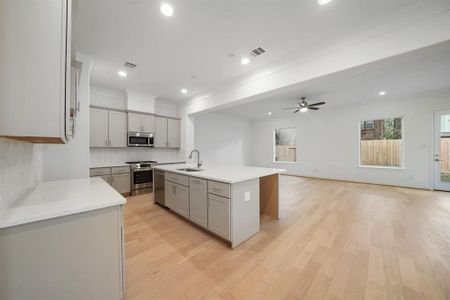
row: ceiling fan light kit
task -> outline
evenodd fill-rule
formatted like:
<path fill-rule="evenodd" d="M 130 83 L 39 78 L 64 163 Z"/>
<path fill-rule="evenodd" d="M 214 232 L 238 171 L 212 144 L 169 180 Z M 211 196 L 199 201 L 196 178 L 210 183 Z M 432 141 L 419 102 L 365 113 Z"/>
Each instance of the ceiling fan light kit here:
<path fill-rule="evenodd" d="M 321 109 L 317 106 L 320 106 L 326 104 L 325 102 L 319 102 L 311 104 L 308 104 L 307 100 L 306 102 L 306 97 L 301 97 L 301 99 L 299 103 L 298 101 L 298 106 L 292 107 L 284 108 L 284 110 L 289 110 L 294 109 L 293 113 L 298 113 L 299 111 L 303 113 L 308 111 L 311 110 L 317 110 Z"/>

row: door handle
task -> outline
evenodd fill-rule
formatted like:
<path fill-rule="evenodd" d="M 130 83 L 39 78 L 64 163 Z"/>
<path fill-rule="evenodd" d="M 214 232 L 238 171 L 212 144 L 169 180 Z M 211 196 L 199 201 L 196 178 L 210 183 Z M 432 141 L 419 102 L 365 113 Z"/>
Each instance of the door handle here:
<path fill-rule="evenodd" d="M 443 160 L 436 158 L 435 157 L 434 161 L 438 162 Z"/>

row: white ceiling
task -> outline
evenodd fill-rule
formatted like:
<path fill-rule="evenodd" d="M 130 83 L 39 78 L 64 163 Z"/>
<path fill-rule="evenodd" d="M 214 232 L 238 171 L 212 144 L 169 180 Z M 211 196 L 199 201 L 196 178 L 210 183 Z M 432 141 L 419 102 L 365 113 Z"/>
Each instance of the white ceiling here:
<path fill-rule="evenodd" d="M 372 63 L 302 83 L 291 88 L 289 92 L 282 93 L 247 103 L 221 109 L 221 112 L 237 115 L 250 119 L 257 119 L 281 117 L 292 117 L 292 112 L 284 110 L 282 108 L 295 106 L 297 99 L 307 95 L 309 103 L 325 101 L 326 105 L 321 107 L 322 111 L 341 105 L 348 105 L 354 103 L 359 103 L 388 100 L 393 101 L 420 93 L 427 93 L 439 90 L 450 89 L 450 41 Z M 388 92 L 385 96 L 379 96 L 378 92 L 384 90 Z M 312 111 L 311 114 L 320 114 L 320 111 Z M 271 117 L 266 113 L 272 112 Z"/>
<path fill-rule="evenodd" d="M 221 0 L 168 0 L 175 8 L 175 16 L 168 18 L 159 13 L 161 1 L 137 0 L 98 0 L 92 1 L 74 0 L 74 46 L 76 50 L 92 56 L 95 61 L 92 77 L 93 84 L 116 89 L 131 89 L 147 93 L 163 99 L 178 101 L 218 86 L 258 68 L 290 55 L 306 55 L 382 26 L 388 31 L 449 8 L 449 0 L 336 0 L 325 6 L 319 6 L 316 0 Z M 257 46 L 265 47 L 269 52 L 255 59 L 247 67 L 240 64 L 240 58 Z M 118 78 L 117 72 L 126 60 L 138 65 L 136 69 L 128 72 L 128 78 Z M 180 93 L 180 88 L 187 88 L 189 92 L 186 96 Z M 227 53 L 236 53 L 235 58 L 229 58 Z"/>

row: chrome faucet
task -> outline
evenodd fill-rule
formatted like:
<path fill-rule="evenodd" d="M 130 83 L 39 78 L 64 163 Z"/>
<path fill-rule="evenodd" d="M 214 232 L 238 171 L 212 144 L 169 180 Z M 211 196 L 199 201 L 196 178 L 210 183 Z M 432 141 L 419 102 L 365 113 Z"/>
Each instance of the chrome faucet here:
<path fill-rule="evenodd" d="M 189 156 L 189 159 L 192 159 L 193 153 L 196 152 L 197 154 L 197 168 L 200 168 L 201 167 L 203 162 L 200 159 L 200 154 L 198 150 L 194 149 L 195 150 L 192 150 Z"/>

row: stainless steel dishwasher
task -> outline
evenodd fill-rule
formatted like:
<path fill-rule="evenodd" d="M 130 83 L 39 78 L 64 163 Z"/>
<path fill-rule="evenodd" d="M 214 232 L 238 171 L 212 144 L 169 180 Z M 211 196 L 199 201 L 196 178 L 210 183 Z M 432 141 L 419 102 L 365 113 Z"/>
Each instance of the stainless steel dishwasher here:
<path fill-rule="evenodd" d="M 164 171 L 157 170 L 153 169 L 154 175 L 153 180 L 154 180 L 153 184 L 154 192 L 154 201 L 159 204 L 163 206 L 165 206 L 165 178 Z"/>

